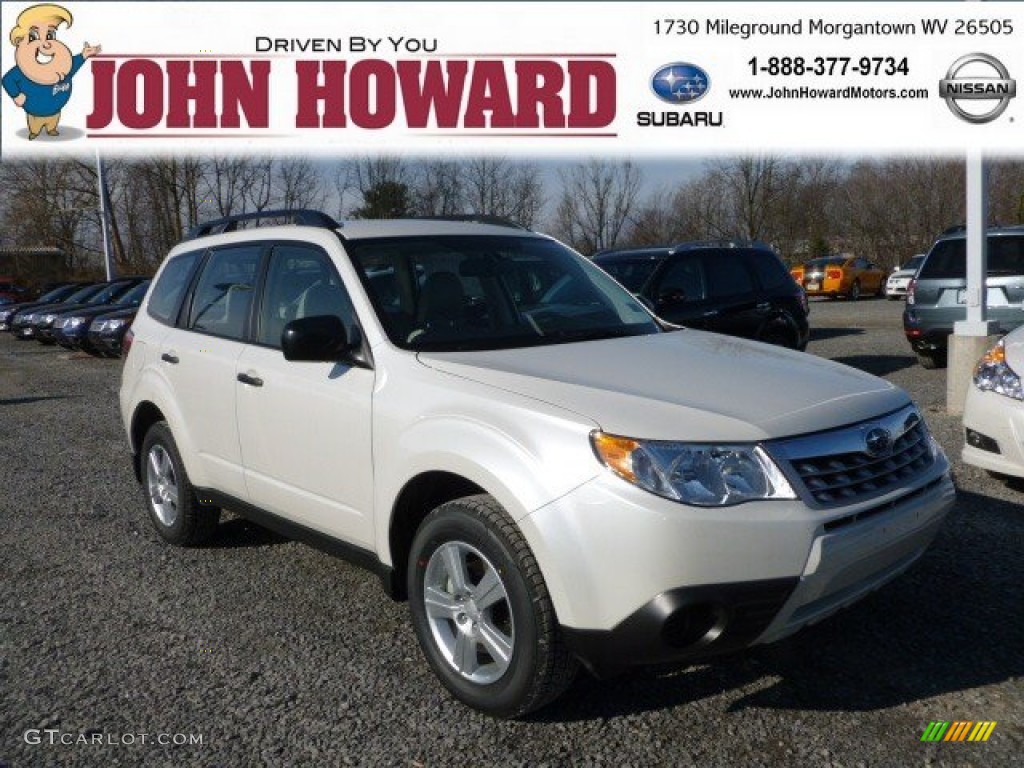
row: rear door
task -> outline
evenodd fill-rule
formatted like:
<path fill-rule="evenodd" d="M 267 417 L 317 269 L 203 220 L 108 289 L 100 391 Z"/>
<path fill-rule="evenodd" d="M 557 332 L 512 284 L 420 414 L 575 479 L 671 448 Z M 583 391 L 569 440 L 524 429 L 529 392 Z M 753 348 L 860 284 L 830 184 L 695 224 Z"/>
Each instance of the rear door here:
<path fill-rule="evenodd" d="M 245 344 L 256 277 L 261 259 L 261 244 L 251 243 L 217 248 L 210 251 L 203 265 L 182 323 L 169 329 L 159 344 L 159 366 L 170 383 L 187 425 L 195 457 L 209 485 L 243 500 L 246 496 L 236 418 L 236 364 Z"/>
<path fill-rule="evenodd" d="M 704 268 L 709 309 L 704 313 L 708 330 L 731 335 L 756 338 L 763 323 L 771 314 L 773 310 L 770 300 L 759 298 L 754 278 L 738 249 L 707 250 L 701 253 Z"/>

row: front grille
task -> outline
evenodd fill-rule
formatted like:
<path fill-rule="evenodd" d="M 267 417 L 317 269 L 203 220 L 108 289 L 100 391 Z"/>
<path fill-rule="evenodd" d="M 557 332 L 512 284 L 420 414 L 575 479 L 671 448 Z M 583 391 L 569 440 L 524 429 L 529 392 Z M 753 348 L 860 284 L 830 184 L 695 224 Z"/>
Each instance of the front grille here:
<path fill-rule="evenodd" d="M 889 417 L 827 433 L 785 442 L 774 447 L 773 453 L 786 460 L 789 477 L 802 487 L 802 496 L 816 506 L 827 507 L 850 504 L 912 485 L 911 481 L 934 463 L 930 437 L 923 420 L 915 409 L 909 408 Z M 886 450 L 870 452 L 867 436 L 879 430 L 888 432 L 892 445 Z"/>

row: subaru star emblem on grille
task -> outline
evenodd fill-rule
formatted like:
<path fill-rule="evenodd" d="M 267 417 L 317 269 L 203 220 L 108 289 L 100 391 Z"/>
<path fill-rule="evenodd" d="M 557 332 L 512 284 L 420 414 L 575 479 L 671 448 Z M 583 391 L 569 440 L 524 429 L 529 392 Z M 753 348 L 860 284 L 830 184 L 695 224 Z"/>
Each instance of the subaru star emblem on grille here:
<path fill-rule="evenodd" d="M 866 452 L 873 457 L 879 457 L 887 455 L 892 449 L 893 442 L 891 434 L 888 430 L 878 427 L 868 431 L 865 437 L 866 448 Z"/>

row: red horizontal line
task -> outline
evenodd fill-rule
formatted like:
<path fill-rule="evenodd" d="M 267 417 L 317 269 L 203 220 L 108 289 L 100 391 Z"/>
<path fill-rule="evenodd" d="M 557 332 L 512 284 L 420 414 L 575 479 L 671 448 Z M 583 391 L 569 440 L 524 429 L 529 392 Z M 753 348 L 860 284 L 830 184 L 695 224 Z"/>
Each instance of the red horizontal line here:
<path fill-rule="evenodd" d="M 548 137 L 567 138 L 614 138 L 619 135 L 613 132 L 605 133 L 570 132 L 469 132 L 463 132 L 419 134 L 422 135 L 436 137 L 455 138 L 474 137 L 505 138 L 512 137 L 521 138 Z"/>
<path fill-rule="evenodd" d="M 151 53 L 121 54 L 99 53 L 94 58 L 107 59 L 132 59 L 136 58 L 165 59 L 252 59 L 297 58 L 313 52 L 273 53 Z M 413 56 L 420 58 L 615 58 L 618 54 L 610 53 L 458 53 L 440 54 L 424 53 Z"/>
<path fill-rule="evenodd" d="M 422 56 L 442 58 L 456 58 L 460 57 L 471 58 L 614 58 L 618 55 L 614 53 L 566 53 L 461 53 L 439 54 L 424 54 Z"/>
<path fill-rule="evenodd" d="M 257 138 L 289 138 L 295 134 L 250 133 L 225 133 L 211 132 L 195 133 L 191 132 L 173 133 L 156 133 L 150 132 L 128 133 L 105 133 L 86 133 L 87 138 L 109 138 L 120 139 L 124 138 L 143 139 L 157 139 L 172 138 L 176 139 L 187 138 L 219 139 L 240 138 L 248 139 Z"/>
<path fill-rule="evenodd" d="M 106 59 L 229 59 L 252 59 L 285 58 L 281 55 L 240 53 L 242 54 L 195 53 L 173 54 L 149 53 L 127 54 L 112 54 L 103 53 L 95 55 L 95 58 Z"/>

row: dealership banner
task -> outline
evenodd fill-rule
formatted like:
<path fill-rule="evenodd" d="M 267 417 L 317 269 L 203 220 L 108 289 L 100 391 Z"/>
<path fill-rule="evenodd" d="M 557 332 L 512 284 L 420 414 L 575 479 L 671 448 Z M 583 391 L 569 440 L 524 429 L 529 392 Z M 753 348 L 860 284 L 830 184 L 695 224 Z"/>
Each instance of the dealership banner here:
<path fill-rule="evenodd" d="M 1008 2 L 675 3 L 379 2 L 68 2 L 0 2 L 3 33 L 0 151 L 5 158 L 65 150 L 148 154 L 168 151 L 463 153 L 709 154 L 752 151 L 951 153 L 978 146 L 992 153 L 1018 154 L 1024 146 L 1024 114 L 1016 85 L 1024 72 L 1024 4 Z"/>

